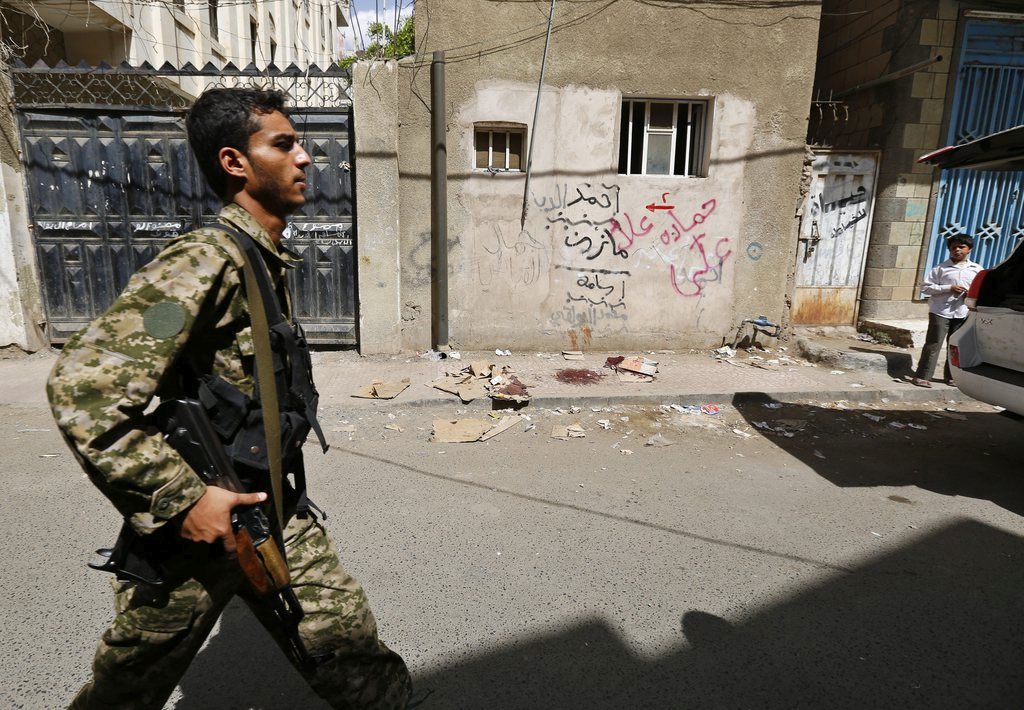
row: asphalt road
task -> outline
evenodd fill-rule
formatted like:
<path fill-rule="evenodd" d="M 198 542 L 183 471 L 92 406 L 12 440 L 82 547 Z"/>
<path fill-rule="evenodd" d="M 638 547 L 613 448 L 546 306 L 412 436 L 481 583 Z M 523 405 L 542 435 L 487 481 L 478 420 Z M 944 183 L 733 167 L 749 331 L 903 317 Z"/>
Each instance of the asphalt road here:
<path fill-rule="evenodd" d="M 406 657 L 426 708 L 820 707 L 1019 707 L 1024 697 L 1024 519 L 1024 424 L 981 405 L 957 405 L 958 414 L 930 404 L 841 409 L 810 403 L 768 408 L 761 401 L 726 407 L 715 416 L 630 407 L 593 413 L 583 402 L 580 414 L 523 410 L 533 418 L 487 443 L 445 444 L 428 442 L 433 417 L 456 417 L 456 408 L 391 410 L 351 416 L 328 410 L 322 418 L 334 446 L 327 455 L 309 454 L 311 487 L 348 568 L 366 587 L 385 640 Z M 118 527 L 117 515 L 77 468 L 43 407 L 0 406 L 0 450 L 6 483 L 0 506 L 6 562 L 0 568 L 0 623 L 4 645 L 0 707 L 49 708 L 64 706 L 87 676 L 95 641 L 113 614 L 108 579 L 83 565 L 92 549 L 110 543 Z M 241 605 L 232 605 L 176 691 L 172 705 L 181 708 L 323 708 Z M 585 439 L 551 440 L 551 426 L 578 422 L 588 431 Z M 655 433 L 676 443 L 661 448 L 643 445 Z M 759 421 L 793 436 L 757 429 Z"/>

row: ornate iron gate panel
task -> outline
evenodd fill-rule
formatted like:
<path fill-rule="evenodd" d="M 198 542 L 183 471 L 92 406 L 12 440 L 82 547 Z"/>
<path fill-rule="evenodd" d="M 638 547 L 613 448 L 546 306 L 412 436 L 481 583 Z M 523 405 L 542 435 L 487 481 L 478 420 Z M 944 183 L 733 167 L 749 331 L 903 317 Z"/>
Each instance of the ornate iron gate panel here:
<path fill-rule="evenodd" d="M 960 144 L 1024 123 L 1024 45 L 1021 40 L 1021 24 L 969 22 L 964 37 L 964 45 L 954 97 L 947 144 Z M 989 269 L 1009 255 L 1024 236 L 1024 172 L 999 172 L 955 169 L 942 170 L 926 270 L 948 258 L 945 240 L 954 233 L 972 234 L 976 239 L 971 258 Z"/>
<path fill-rule="evenodd" d="M 49 335 L 54 342 L 63 342 L 108 306 L 138 268 L 153 258 L 171 238 L 214 220 L 221 205 L 203 179 L 186 142 L 183 105 L 148 107 L 91 106 L 77 101 L 74 109 L 26 102 L 27 91 L 54 82 L 48 71 L 38 68 L 15 70 L 16 92 L 22 91 L 19 112 L 31 221 L 44 292 Z M 296 313 L 312 342 L 323 344 L 356 344 L 356 275 L 353 206 L 351 103 L 332 95 L 329 107 L 293 107 L 293 120 L 311 157 L 307 205 L 291 219 L 288 244 L 304 258 L 301 265 L 291 273 Z M 98 78 L 80 68 L 55 71 L 75 74 L 75 87 Z M 121 82 L 130 69 L 112 70 L 103 70 Z M 286 70 L 288 82 L 296 83 L 296 71 Z M 193 70 L 194 74 L 209 75 L 209 69 Z"/>

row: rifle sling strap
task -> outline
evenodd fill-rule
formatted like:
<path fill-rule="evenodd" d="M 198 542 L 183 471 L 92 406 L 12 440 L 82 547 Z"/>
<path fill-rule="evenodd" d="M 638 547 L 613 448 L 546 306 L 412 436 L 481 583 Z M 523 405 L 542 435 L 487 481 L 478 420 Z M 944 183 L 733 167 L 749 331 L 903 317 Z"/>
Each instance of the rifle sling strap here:
<path fill-rule="evenodd" d="M 282 456 L 281 443 L 279 394 L 276 383 L 273 353 L 271 347 L 268 311 L 273 311 L 275 322 L 282 319 L 280 308 L 262 257 L 250 236 L 222 224 L 214 225 L 228 233 L 239 248 L 243 257 L 243 270 L 246 297 L 249 304 L 255 354 L 256 386 L 263 413 L 264 434 L 266 442 L 271 493 L 279 531 L 284 529 Z M 260 269 L 261 273 L 257 274 L 255 269 Z"/>

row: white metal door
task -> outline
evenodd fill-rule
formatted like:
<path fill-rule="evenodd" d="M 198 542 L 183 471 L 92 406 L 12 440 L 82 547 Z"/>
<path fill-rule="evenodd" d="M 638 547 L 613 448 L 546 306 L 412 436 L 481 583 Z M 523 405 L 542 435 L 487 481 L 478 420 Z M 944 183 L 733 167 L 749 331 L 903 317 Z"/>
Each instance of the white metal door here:
<path fill-rule="evenodd" d="M 797 261 L 793 323 L 805 325 L 854 325 L 872 218 L 877 165 L 877 152 L 854 153 L 818 152 L 813 160 L 811 186 L 804 205 Z"/>

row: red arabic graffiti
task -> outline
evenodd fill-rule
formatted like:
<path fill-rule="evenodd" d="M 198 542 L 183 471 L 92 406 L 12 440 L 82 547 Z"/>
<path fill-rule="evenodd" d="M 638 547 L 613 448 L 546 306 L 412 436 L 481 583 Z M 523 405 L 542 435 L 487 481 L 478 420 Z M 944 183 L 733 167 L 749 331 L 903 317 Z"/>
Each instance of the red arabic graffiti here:
<path fill-rule="evenodd" d="M 673 290 L 682 297 L 699 297 L 703 292 L 706 284 L 721 280 L 724 263 L 732 253 L 729 237 L 719 237 L 710 253 L 703 243 L 707 236 L 705 232 L 691 234 L 713 214 L 717 206 L 715 198 L 704 202 L 696 213 L 685 223 L 675 214 L 675 206 L 667 204 L 668 193 L 663 193 L 660 206 L 653 202 L 645 207 L 648 211 L 661 210 L 669 222 L 658 234 L 661 245 L 670 247 L 678 243 L 687 235 L 690 241 L 687 249 L 678 257 L 669 260 L 669 274 Z M 626 229 L 617 218 L 611 218 L 609 232 L 619 250 L 628 252 L 639 240 L 650 235 L 658 230 L 649 216 L 643 214 L 636 223 L 630 214 L 625 212 L 621 214 L 626 224 Z M 687 263 L 694 261 L 694 265 L 687 269 Z"/>

